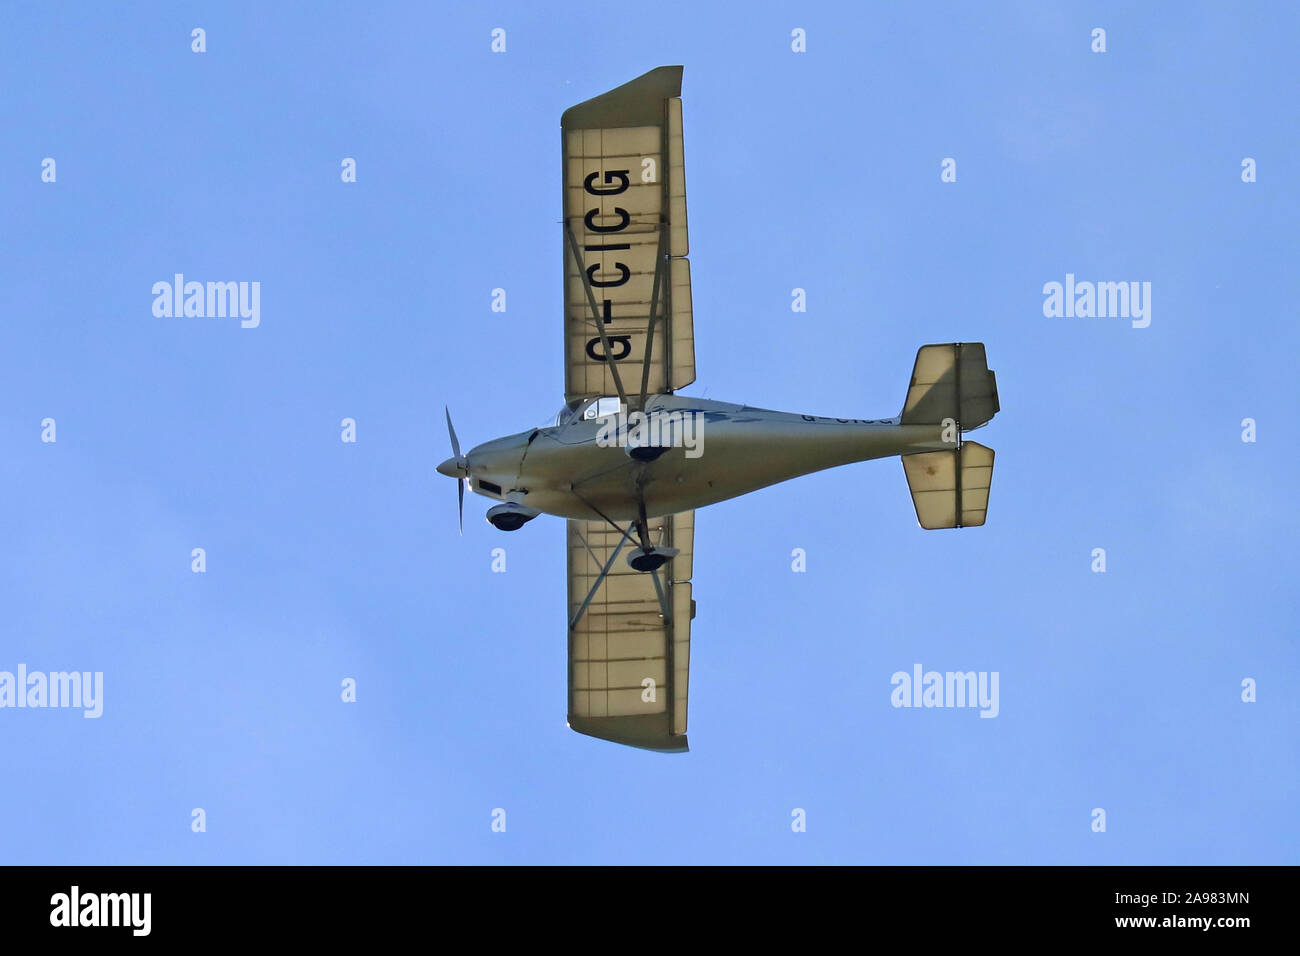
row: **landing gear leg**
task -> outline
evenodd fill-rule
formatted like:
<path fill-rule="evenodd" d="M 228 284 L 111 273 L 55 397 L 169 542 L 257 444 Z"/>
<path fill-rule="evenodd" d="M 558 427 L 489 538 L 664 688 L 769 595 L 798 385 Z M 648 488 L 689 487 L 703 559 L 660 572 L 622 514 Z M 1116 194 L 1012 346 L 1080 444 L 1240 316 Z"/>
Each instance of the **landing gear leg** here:
<path fill-rule="evenodd" d="M 639 572 L 654 572 L 679 553 L 675 548 L 655 548 L 650 541 L 644 499 L 638 501 L 638 516 L 634 525 L 641 546 L 630 553 L 627 560 L 630 567 Z"/>
<path fill-rule="evenodd" d="M 641 499 L 638 503 L 638 517 L 636 520 L 635 525 L 638 537 L 642 550 L 649 551 L 653 550 L 649 540 L 648 527 L 644 499 Z"/>

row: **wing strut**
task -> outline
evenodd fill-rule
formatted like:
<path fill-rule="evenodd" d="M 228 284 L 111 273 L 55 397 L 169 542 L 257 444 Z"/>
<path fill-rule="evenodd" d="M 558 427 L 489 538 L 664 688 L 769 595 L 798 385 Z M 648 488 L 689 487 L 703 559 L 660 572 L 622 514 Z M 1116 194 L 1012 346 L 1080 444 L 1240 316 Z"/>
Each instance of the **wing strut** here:
<path fill-rule="evenodd" d="M 617 392 L 624 409 L 629 409 L 627 398 L 617 365 L 612 356 L 609 339 L 606 333 L 599 309 L 573 233 L 567 218 L 564 223 L 564 228 L 568 247 L 572 255 L 589 303 L 594 321 L 601 340 L 606 362 L 613 376 Z"/>
<path fill-rule="evenodd" d="M 622 537 L 608 559 L 586 597 L 570 622 L 569 629 L 573 630 L 581 619 L 616 560 L 624 545 L 630 537 L 635 526 L 631 524 L 626 530 L 615 527 L 622 532 Z M 660 596 L 661 604 L 663 601 L 662 592 Z M 658 589 L 658 583 L 656 578 L 656 586 Z"/>
<path fill-rule="evenodd" d="M 667 284 L 661 281 L 666 277 L 668 258 L 665 251 L 667 232 L 666 224 L 661 217 L 656 267 L 653 282 L 650 304 L 650 311 L 642 373 L 640 397 L 638 409 L 644 410 L 646 404 L 653 347 L 655 326 L 659 315 L 661 288 L 666 288 Z"/>
<path fill-rule="evenodd" d="M 652 288 L 646 344 L 643 366 L 639 409 L 644 410 L 647 397 L 655 327 L 658 320 L 661 290 L 667 292 L 671 287 L 671 280 L 667 274 L 669 269 L 669 251 L 666 244 L 669 234 L 669 222 L 662 211 L 659 217 L 659 235 L 656 253 L 656 265 Z M 666 115 L 661 131 L 661 154 L 666 160 L 661 178 L 662 188 L 661 209 L 666 210 L 671 206 L 669 175 L 671 167 L 670 152 L 668 141 L 670 123 Z M 665 351 L 671 351 L 671 336 L 665 335 Z M 665 376 L 667 386 L 671 389 L 671 373 Z M 663 312 L 669 314 L 666 307 Z"/>

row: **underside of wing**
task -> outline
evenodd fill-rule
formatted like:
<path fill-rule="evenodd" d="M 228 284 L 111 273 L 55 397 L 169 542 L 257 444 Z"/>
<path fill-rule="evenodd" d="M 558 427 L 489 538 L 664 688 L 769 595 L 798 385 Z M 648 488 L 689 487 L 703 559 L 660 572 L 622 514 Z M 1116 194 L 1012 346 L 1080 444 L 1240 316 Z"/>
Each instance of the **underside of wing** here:
<path fill-rule="evenodd" d="M 694 511 L 649 521 L 650 540 L 656 548 L 676 548 L 679 554 L 655 572 L 634 572 L 623 559 L 636 542 L 604 521 L 568 520 L 569 689 L 568 724 L 574 731 L 614 742 L 657 751 L 686 752 L 687 708 L 691 620 L 695 614 L 690 582 L 693 559 Z"/>
<path fill-rule="evenodd" d="M 695 380 L 695 368 L 690 283 L 680 89 L 682 67 L 660 67 L 622 86 L 567 110 L 562 116 L 565 367 L 565 400 L 617 395 L 635 404 L 641 396 L 671 392 Z"/>

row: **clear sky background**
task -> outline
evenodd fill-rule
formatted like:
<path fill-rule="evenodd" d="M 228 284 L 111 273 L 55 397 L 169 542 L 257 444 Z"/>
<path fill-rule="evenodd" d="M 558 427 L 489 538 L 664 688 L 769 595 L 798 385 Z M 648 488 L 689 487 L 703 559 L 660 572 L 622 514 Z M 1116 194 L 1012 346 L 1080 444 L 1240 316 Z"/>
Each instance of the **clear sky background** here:
<path fill-rule="evenodd" d="M 1297 26 L 1293 3 L 1049 4 L 992 4 L 474 4 L 34 4 L 7 6 L 0 38 L 0 533 L 0 669 L 103 671 L 105 712 L 0 709 L 0 863 L 368 863 L 477 862 L 1298 863 L 1297 471 Z M 444 402 L 466 447 L 537 424 L 562 404 L 559 116 L 564 109 L 663 64 L 682 63 L 698 381 L 686 394 L 806 413 L 861 417 L 897 414 L 919 344 L 985 341 L 1004 410 L 974 438 L 998 451 L 987 526 L 959 532 L 920 531 L 898 461 L 869 462 L 802 478 L 697 513 L 689 754 L 673 757 L 622 748 L 566 730 L 564 522 L 544 517 L 507 536 L 482 521 L 487 500 L 471 496 L 457 537 L 454 484 L 433 470 L 448 454 Z M 179 271 L 191 279 L 260 281 L 262 323 L 154 317 L 151 286 Z M 890 707 L 892 673 L 928 669 L 1000 672 L 1000 715 Z M 1042 286 L 1066 277 L 1152 282 L 1152 320 L 1044 318 Z M 358 183 L 340 182 L 342 158 L 356 158 Z M 507 53 L 489 52 L 492 28 L 507 30 Z M 1107 29 L 1107 53 L 1090 52 L 1092 28 Z M 490 312 L 492 288 L 507 289 L 507 313 Z M 943 158 L 957 159 L 958 182 L 940 183 Z M 358 442 L 340 442 L 342 418 L 357 420 Z M 1242 158 L 1257 160 L 1258 183 L 1241 182 Z M 807 289 L 808 312 L 791 312 L 792 288 Z M 193 547 L 206 548 L 207 573 L 190 572 Z M 207 53 L 190 52 L 192 28 L 206 29 Z M 507 573 L 491 572 L 492 548 L 506 548 Z M 41 183 L 42 158 L 57 160 L 57 182 Z M 807 30 L 807 53 L 790 51 L 793 28 Z M 358 681 L 355 705 L 339 700 L 346 677 Z M 190 832 L 194 807 L 206 810 L 207 833 Z M 792 809 L 807 811 L 807 833 L 791 832 Z M 1106 549 L 1107 573 L 1091 572 L 1093 548 Z M 45 417 L 57 420 L 57 443 L 40 441 Z M 1245 417 L 1257 420 L 1258 442 L 1240 440 Z M 792 549 L 807 551 L 807 573 L 791 571 Z M 1258 702 L 1241 701 L 1243 679 L 1257 680 Z"/>

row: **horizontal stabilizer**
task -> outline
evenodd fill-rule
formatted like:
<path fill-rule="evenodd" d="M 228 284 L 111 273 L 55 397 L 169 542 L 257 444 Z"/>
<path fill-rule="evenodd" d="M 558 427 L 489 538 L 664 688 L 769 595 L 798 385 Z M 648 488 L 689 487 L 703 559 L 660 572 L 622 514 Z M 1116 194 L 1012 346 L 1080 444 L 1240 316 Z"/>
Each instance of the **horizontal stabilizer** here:
<path fill-rule="evenodd" d="M 986 518 L 994 457 L 993 450 L 973 441 L 962 442 L 960 449 L 904 455 L 902 461 L 920 526 L 926 530 L 984 525 Z"/>

